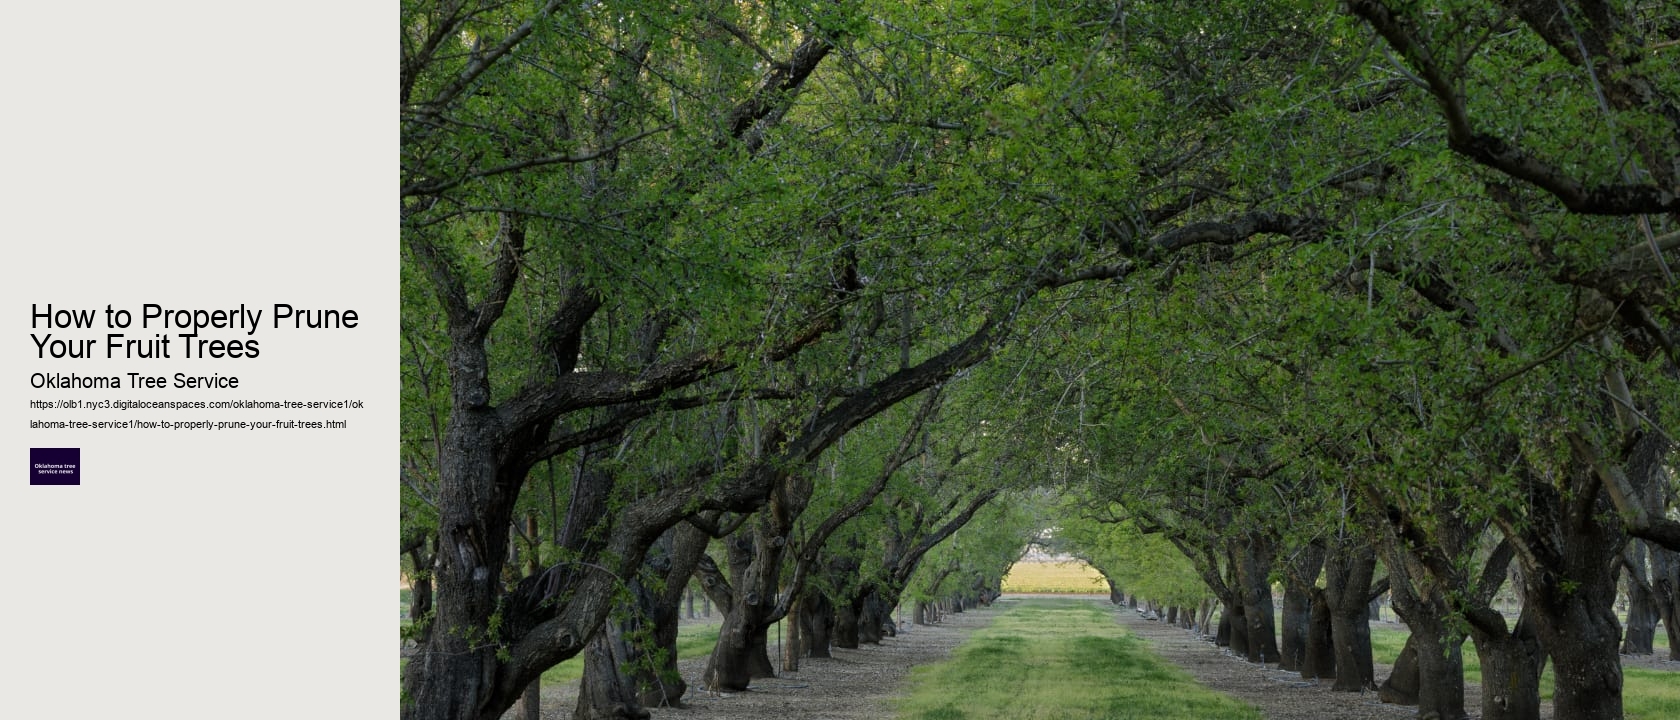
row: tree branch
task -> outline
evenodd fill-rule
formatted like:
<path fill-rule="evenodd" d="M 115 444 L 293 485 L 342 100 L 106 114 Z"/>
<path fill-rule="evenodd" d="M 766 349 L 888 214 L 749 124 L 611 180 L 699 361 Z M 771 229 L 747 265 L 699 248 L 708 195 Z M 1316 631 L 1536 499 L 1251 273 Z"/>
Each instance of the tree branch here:
<path fill-rule="evenodd" d="M 490 168 L 473 171 L 448 180 L 412 183 L 401 188 L 400 197 L 440 194 L 471 180 L 480 179 L 528 169 L 563 164 L 579 164 L 602 158 L 642 139 L 674 129 L 675 124 L 666 124 L 610 143 L 602 147 L 577 154 L 563 154 L 538 157 L 508 163 Z"/>
<path fill-rule="evenodd" d="M 1421 76 L 1447 124 L 1448 145 L 1453 151 L 1487 167 L 1536 186 L 1554 196 L 1570 211 L 1584 214 L 1613 215 L 1660 214 L 1680 210 L 1680 193 L 1654 185 L 1618 184 L 1587 185 L 1555 166 L 1502 138 L 1476 131 L 1470 121 L 1464 97 L 1420 38 L 1412 21 L 1399 15 L 1382 0 L 1347 0 L 1349 9 L 1373 27 Z"/>

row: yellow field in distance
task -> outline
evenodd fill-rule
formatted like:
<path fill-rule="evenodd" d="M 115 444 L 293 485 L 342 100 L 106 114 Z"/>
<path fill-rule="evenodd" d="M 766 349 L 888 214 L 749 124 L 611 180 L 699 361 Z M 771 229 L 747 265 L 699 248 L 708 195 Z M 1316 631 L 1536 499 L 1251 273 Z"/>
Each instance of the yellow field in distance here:
<path fill-rule="evenodd" d="M 1073 594 L 1106 593 L 1107 587 L 1101 576 L 1094 568 L 1079 560 L 1057 561 L 1024 561 L 1014 564 L 1002 582 L 1002 592 L 1007 593 L 1064 593 Z"/>

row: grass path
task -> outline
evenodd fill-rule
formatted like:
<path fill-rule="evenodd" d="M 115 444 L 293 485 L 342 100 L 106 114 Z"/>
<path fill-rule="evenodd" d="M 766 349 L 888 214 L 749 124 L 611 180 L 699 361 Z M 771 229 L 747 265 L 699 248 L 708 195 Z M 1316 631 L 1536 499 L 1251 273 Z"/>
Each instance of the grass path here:
<path fill-rule="evenodd" d="M 1178 718 L 1186 720 L 1259 720 L 1261 716 L 1253 707 L 1197 685 L 1187 674 L 1154 656 L 1145 643 L 1116 625 L 1109 607 L 1085 600 L 1026 599 L 1001 601 L 998 605 L 1003 612 L 989 627 L 975 632 L 950 661 L 916 668 L 911 677 L 911 694 L 899 703 L 899 717 L 908 720 Z"/>

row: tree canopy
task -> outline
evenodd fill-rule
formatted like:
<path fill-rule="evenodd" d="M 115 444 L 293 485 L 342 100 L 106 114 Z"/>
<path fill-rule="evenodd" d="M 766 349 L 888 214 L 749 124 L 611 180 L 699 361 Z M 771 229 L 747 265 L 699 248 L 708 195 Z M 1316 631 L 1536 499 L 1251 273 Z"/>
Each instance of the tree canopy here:
<path fill-rule="evenodd" d="M 1177 607 L 1212 598 L 1246 618 L 1241 643 L 1278 658 L 1314 602 L 1344 625 L 1370 594 L 1389 589 L 1419 635 L 1455 648 L 1469 632 L 1490 653 L 1544 646 L 1554 662 L 1590 669 L 1559 680 L 1559 716 L 1620 717 L 1618 582 L 1680 572 L 1673 438 L 1680 427 L 1674 267 L 1680 228 L 1680 10 L 1663 2 L 1055 2 L 487 3 L 412 0 L 401 5 L 400 208 L 403 298 L 402 556 L 417 585 L 402 711 L 407 718 L 499 717 L 545 669 L 584 650 L 637 583 L 685 585 L 694 567 L 733 608 L 721 642 L 746 653 L 767 621 L 800 612 L 873 618 L 894 604 L 990 591 L 1026 542 L 1048 526 L 1120 588 Z M 1521 571 L 1522 623 L 1486 611 L 1508 565 Z M 1270 643 L 1272 582 L 1287 585 L 1283 648 Z M 706 535 L 727 539 L 729 576 L 703 558 Z M 1430 690 L 1422 702 L 1443 715 L 1462 714 L 1462 698 Z M 1662 604 L 1671 629 L 1680 603 L 1670 585 Z"/>

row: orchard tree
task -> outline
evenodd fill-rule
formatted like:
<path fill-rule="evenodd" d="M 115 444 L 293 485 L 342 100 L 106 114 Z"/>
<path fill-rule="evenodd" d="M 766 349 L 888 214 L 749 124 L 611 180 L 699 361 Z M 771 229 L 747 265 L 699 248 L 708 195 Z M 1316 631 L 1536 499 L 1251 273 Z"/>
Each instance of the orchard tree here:
<path fill-rule="evenodd" d="M 407 358 L 404 479 L 414 501 L 405 517 L 433 592 L 404 681 L 406 718 L 498 716 L 546 667 L 580 652 L 660 534 L 696 512 L 758 510 L 780 483 L 866 419 L 996 352 L 1039 294 L 1086 281 L 1121 279 L 1182 249 L 1270 233 L 1311 233 L 1316 225 L 1272 212 L 1176 228 L 1206 195 L 1191 192 L 1138 220 L 1113 221 L 1145 156 L 1174 159 L 1159 149 L 1111 156 L 1099 166 L 1069 142 L 1118 148 L 1149 133 L 1138 112 L 1162 107 L 1138 81 L 1114 71 L 1122 60 L 1106 31 L 1119 23 L 1108 7 L 1039 15 L 991 41 L 1024 63 L 988 65 L 979 54 L 940 56 L 965 81 L 923 94 L 924 80 L 897 70 L 932 47 L 917 15 L 871 24 L 862 5 L 703 6 L 698 8 L 416 3 L 403 6 L 401 36 L 401 204 Z M 764 443 L 738 452 L 712 448 L 654 458 L 638 455 L 648 418 L 724 402 L 798 397 L 802 389 L 777 385 L 784 362 L 822 347 L 839 348 L 890 311 L 909 362 L 867 366 L 847 393 L 806 395 L 809 411 L 784 428 L 742 421 Z M 534 467 L 563 456 L 572 470 L 560 518 L 601 518 L 590 525 L 552 521 L 553 564 L 515 584 L 508 573 L 521 500 Z M 1170 185 L 1190 162 L 1174 162 L 1147 173 L 1146 181 Z M 862 174 L 821 159 L 875 157 Z"/>

